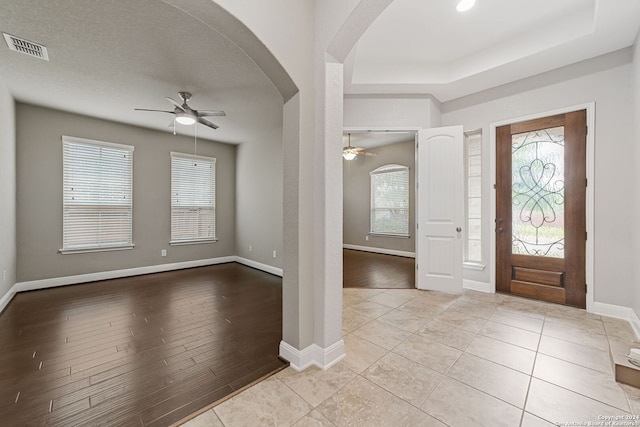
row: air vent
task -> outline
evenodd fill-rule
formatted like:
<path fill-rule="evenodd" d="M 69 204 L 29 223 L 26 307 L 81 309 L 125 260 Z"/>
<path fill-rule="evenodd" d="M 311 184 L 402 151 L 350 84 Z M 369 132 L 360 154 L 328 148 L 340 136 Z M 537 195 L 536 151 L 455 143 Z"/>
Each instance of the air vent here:
<path fill-rule="evenodd" d="M 48 61 L 49 59 L 46 47 L 6 33 L 3 33 L 4 37 L 9 48 L 11 50 L 25 54 L 34 57 Z"/>

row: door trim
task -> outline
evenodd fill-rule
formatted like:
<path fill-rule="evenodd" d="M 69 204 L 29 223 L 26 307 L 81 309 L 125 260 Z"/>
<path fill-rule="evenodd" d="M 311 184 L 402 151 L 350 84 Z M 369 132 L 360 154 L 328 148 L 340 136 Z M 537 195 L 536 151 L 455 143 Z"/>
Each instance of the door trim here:
<path fill-rule="evenodd" d="M 418 131 L 425 129 L 420 126 L 370 126 L 366 127 L 360 126 L 343 126 L 343 132 L 403 132 L 412 133 L 414 137 L 414 163 L 415 167 L 414 172 L 414 209 L 413 214 L 417 223 L 419 197 L 416 185 L 419 171 L 418 156 L 417 148 L 416 144 L 418 140 Z M 414 238 L 414 247 L 413 258 L 416 258 L 417 252 L 417 238 Z M 341 168 L 341 182 L 344 187 L 344 176 Z M 341 230 L 340 232 L 342 236 L 343 247 L 345 248 L 343 231 Z M 417 237 L 415 226 L 411 232 L 414 233 L 414 237 Z M 417 278 L 414 282 L 414 289 L 417 289 Z M 410 257 L 410 252 L 406 252 L 405 255 L 399 255 Z"/>
<path fill-rule="evenodd" d="M 496 191 L 494 187 L 496 180 L 496 128 L 500 126 L 567 113 L 580 110 L 586 110 L 588 131 L 586 139 L 586 170 L 588 185 L 586 191 L 586 220 L 587 232 L 585 270 L 588 289 L 586 296 L 586 310 L 592 313 L 594 301 L 594 244 L 595 238 L 594 215 L 595 210 L 594 201 L 595 177 L 594 170 L 594 163 L 595 147 L 594 143 L 595 129 L 595 102 L 585 103 L 526 116 L 512 118 L 490 124 L 490 146 L 489 150 L 490 156 L 490 208 L 489 225 L 490 247 L 489 257 L 491 291 L 496 292 L 496 235 L 493 231 L 494 224 L 492 220 L 496 217 Z"/>

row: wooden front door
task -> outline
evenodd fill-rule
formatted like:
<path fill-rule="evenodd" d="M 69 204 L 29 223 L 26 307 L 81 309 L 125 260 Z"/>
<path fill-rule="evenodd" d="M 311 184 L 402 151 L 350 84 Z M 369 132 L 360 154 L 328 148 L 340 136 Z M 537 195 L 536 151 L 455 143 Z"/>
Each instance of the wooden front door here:
<path fill-rule="evenodd" d="M 586 110 L 497 127 L 496 132 L 496 290 L 527 297 L 584 308 L 586 304 L 585 248 L 586 244 Z"/>

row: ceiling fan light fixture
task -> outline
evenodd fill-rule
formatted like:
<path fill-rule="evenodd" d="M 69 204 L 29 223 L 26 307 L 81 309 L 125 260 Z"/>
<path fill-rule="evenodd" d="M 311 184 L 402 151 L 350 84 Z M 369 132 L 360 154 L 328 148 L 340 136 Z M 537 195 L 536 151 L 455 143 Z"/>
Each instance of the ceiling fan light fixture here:
<path fill-rule="evenodd" d="M 184 125 L 193 125 L 196 121 L 193 117 L 185 113 L 177 113 L 175 119 L 179 124 Z"/>
<path fill-rule="evenodd" d="M 472 8 L 475 4 L 475 0 L 463 0 L 459 1 L 455 9 L 459 12 L 463 12 L 467 11 Z"/>
<path fill-rule="evenodd" d="M 357 156 L 358 155 L 354 152 L 349 150 L 345 150 L 344 152 L 343 150 L 343 158 L 346 160 L 354 160 Z"/>

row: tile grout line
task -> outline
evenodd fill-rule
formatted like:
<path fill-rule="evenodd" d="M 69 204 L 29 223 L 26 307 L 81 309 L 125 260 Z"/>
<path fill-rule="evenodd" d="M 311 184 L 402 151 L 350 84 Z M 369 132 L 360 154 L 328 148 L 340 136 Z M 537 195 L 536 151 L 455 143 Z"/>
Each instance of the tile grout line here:
<path fill-rule="evenodd" d="M 529 398 L 530 391 L 534 372 L 542 338 L 542 333 L 544 329 L 544 326 L 546 322 L 546 314 L 544 320 L 543 318 L 542 327 L 540 333 L 540 335 L 536 349 L 529 379 L 527 389 L 525 396 L 525 400 L 523 405 L 523 409 L 521 417 L 520 426 L 523 423 Z"/>

